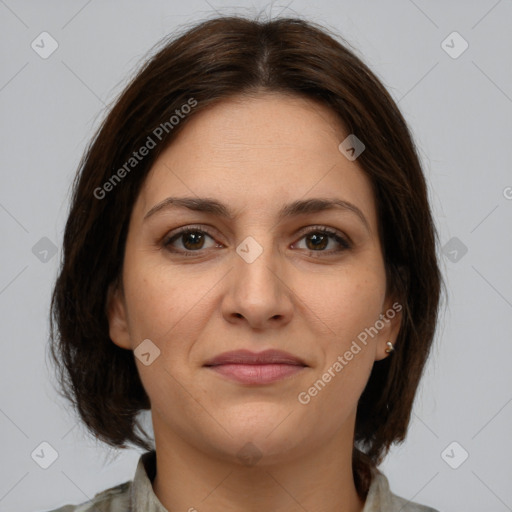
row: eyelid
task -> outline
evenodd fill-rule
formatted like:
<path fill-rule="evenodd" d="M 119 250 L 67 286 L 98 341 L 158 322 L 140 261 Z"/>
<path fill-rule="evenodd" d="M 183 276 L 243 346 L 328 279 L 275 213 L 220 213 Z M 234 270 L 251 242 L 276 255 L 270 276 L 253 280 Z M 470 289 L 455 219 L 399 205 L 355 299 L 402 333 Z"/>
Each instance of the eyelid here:
<path fill-rule="evenodd" d="M 211 226 L 202 224 L 188 224 L 183 226 L 178 227 L 167 233 L 164 238 L 170 238 L 185 231 L 190 231 L 194 230 L 199 231 L 204 231 L 212 236 L 210 232 L 213 228 Z"/>
<path fill-rule="evenodd" d="M 312 232 L 320 232 L 328 234 L 341 239 L 345 242 L 348 247 L 353 247 L 353 242 L 351 238 L 341 230 L 325 225 L 320 224 L 318 225 L 313 225 L 307 226 L 301 229 L 297 234 L 302 237 Z"/>
<path fill-rule="evenodd" d="M 175 229 L 170 232 L 166 233 L 162 240 L 162 244 L 167 245 L 175 236 L 178 240 L 179 236 L 180 236 L 189 232 L 203 232 L 214 240 L 216 236 L 211 232 L 213 229 L 211 226 L 198 224 L 193 224 L 191 225 L 186 225 Z M 193 252 L 200 252 L 198 251 L 190 251 Z"/>

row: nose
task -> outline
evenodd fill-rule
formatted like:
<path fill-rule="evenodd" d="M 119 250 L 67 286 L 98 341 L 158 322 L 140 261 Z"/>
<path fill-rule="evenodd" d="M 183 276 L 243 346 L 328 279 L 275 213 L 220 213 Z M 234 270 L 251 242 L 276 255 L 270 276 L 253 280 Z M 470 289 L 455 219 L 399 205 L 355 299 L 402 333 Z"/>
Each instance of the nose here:
<path fill-rule="evenodd" d="M 288 282 L 286 273 L 270 243 L 258 245 L 253 238 L 248 245 L 241 244 L 238 251 L 233 258 L 234 267 L 228 274 L 225 284 L 226 288 L 222 306 L 223 317 L 230 323 L 247 323 L 251 328 L 256 329 L 280 328 L 289 323 L 293 314 L 293 292 Z"/>

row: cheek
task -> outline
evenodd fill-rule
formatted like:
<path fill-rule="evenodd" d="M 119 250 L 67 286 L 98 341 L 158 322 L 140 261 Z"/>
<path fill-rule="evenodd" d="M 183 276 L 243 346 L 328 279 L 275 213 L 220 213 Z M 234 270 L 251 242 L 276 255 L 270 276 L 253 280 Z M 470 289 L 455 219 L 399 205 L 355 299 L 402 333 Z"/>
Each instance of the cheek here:
<path fill-rule="evenodd" d="M 329 332 L 335 336 L 339 345 L 356 336 L 364 329 L 374 324 L 380 315 L 385 295 L 385 278 L 382 271 L 377 267 L 370 267 L 365 269 L 359 269 L 353 268 L 347 271 L 343 271 L 327 280 L 319 280 L 315 286 L 308 282 L 304 282 L 306 301 L 311 310 L 315 312 L 322 321 Z"/>
<path fill-rule="evenodd" d="M 136 339 L 153 338 L 158 342 L 164 342 L 166 338 L 173 330 L 183 329 L 183 324 L 187 324 L 187 320 L 190 315 L 194 315 L 195 309 L 199 307 L 204 295 L 214 284 L 214 279 L 207 275 L 195 278 L 182 272 L 178 268 L 170 269 L 168 265 L 151 265 L 145 264 L 141 261 L 133 261 L 131 265 L 126 265 L 126 275 L 125 284 L 126 296 L 130 298 L 129 308 L 130 328 L 132 337 Z"/>
<path fill-rule="evenodd" d="M 216 285 L 225 273 L 220 271 L 186 272 L 176 267 L 172 268 L 167 264 L 152 265 L 141 258 L 138 262 L 127 258 L 126 265 L 125 294 L 129 298 L 128 311 L 130 335 L 134 349 L 144 340 L 148 339 L 157 347 L 153 349 L 158 356 L 148 367 L 136 358 L 138 371 L 144 387 L 156 406 L 162 397 L 170 397 L 183 408 L 190 406 L 184 398 L 181 383 L 188 382 L 193 378 L 194 366 L 190 364 L 191 352 L 197 339 L 199 339 L 212 313 L 212 293 Z"/>
<path fill-rule="evenodd" d="M 310 416 L 324 415 L 327 408 L 332 416 L 330 426 L 324 425 L 327 430 L 343 422 L 355 409 L 370 375 L 375 359 L 376 338 L 365 337 L 365 330 L 375 325 L 380 315 L 385 293 L 385 281 L 379 271 L 367 271 L 345 273 L 336 280 L 330 280 L 328 285 L 316 288 L 316 292 L 311 296 L 308 305 L 322 320 L 322 324 L 326 326 L 325 335 L 316 337 L 317 346 L 322 352 L 322 359 L 307 387 L 301 389 L 302 394 L 298 397 L 301 404 L 308 405 L 305 409 Z"/>
<path fill-rule="evenodd" d="M 362 266 L 341 272 L 335 277 L 314 287 L 310 285 L 310 292 L 308 305 L 322 321 L 326 335 L 317 337 L 317 342 L 323 353 L 323 359 L 315 374 L 315 380 L 311 383 L 314 386 L 305 392 L 315 401 L 315 407 L 325 407 L 327 403 L 338 404 L 336 413 L 340 422 L 348 411 L 355 407 L 368 379 L 375 360 L 376 337 L 369 337 L 366 330 L 371 328 L 379 318 L 385 296 L 385 281 L 384 270 L 378 263 L 366 267 Z"/>

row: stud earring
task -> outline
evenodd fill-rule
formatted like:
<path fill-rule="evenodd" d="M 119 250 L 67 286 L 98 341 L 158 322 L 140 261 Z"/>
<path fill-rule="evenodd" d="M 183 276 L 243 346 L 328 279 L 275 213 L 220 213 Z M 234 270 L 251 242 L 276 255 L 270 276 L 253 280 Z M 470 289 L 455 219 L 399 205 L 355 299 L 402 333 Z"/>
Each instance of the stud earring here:
<path fill-rule="evenodd" d="M 386 343 L 388 348 L 385 349 L 385 352 L 389 354 L 393 352 L 395 350 L 392 342 L 389 341 Z"/>

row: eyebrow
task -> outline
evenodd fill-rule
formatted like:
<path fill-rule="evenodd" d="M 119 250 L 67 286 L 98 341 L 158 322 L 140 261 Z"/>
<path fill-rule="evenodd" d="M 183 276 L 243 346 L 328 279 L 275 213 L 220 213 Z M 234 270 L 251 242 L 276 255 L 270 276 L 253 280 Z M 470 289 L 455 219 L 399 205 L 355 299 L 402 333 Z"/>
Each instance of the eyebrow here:
<path fill-rule="evenodd" d="M 331 210 L 335 209 L 354 213 L 362 222 L 370 233 L 371 231 L 369 224 L 361 210 L 353 204 L 344 200 L 333 198 L 312 198 L 304 200 L 298 200 L 282 207 L 278 214 L 278 221 L 282 221 L 285 218 Z M 212 198 L 188 197 L 168 197 L 151 208 L 144 216 L 144 221 L 160 211 L 178 208 L 184 208 L 194 211 L 209 213 L 216 216 L 232 220 L 238 217 L 228 206 Z"/>

